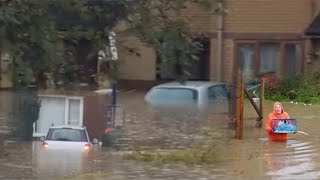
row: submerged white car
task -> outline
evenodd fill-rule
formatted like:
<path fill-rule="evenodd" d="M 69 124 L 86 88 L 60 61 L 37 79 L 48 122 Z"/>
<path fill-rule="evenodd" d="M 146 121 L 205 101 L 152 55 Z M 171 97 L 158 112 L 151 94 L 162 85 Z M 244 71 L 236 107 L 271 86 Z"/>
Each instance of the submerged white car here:
<path fill-rule="evenodd" d="M 46 137 L 42 137 L 41 140 L 43 142 L 34 141 L 33 151 L 32 155 L 34 164 L 34 171 L 37 172 L 37 176 L 41 179 L 46 179 L 49 177 L 65 176 L 66 174 L 79 172 L 83 172 L 84 166 L 88 160 L 89 156 L 92 146 L 89 140 L 89 137 L 85 127 L 71 126 L 53 126 L 55 127 L 50 127 Z"/>
<path fill-rule="evenodd" d="M 42 144 L 43 148 L 52 150 L 55 149 L 75 150 L 82 151 L 86 151 L 90 150 L 92 146 L 86 129 L 85 127 L 71 126 L 52 126 L 54 127 L 50 127 L 46 137 L 43 140 L 42 138 L 43 142 Z"/>
<path fill-rule="evenodd" d="M 205 110 L 210 109 L 210 111 L 224 112 L 228 112 L 228 102 L 230 94 L 228 85 L 223 83 L 210 81 L 187 81 L 182 84 L 178 82 L 173 82 L 165 83 L 155 86 L 149 90 L 145 96 L 145 101 L 153 107 L 181 108 L 191 108 L 201 110 Z"/>

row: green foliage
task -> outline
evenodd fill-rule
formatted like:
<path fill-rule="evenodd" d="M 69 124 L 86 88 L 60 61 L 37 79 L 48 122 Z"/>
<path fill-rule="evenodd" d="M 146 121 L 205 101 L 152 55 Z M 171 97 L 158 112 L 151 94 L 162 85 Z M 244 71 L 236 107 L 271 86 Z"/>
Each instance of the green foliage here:
<path fill-rule="evenodd" d="M 57 39 L 55 27 L 54 23 L 49 19 L 49 15 L 47 12 L 49 1 L 45 0 L 41 1 L 33 0 L 26 1 L 14 0 L 6 0 L 1 2 L 0 7 L 0 24 L 3 24 L 0 28 L 0 45 L 1 51 L 10 54 L 13 60 L 13 64 L 14 74 L 20 74 L 20 76 L 14 75 L 14 85 L 26 83 L 35 79 L 42 73 L 45 71 L 50 71 L 53 63 L 58 60 L 58 49 L 56 45 Z M 30 73 L 23 78 L 25 72 L 30 70 L 20 71 L 24 69 L 18 66 L 22 66 L 28 68 L 32 71 L 32 76 L 29 77 Z"/>
<path fill-rule="evenodd" d="M 273 89 L 266 89 L 265 96 L 266 94 L 266 99 L 281 101 L 291 101 L 307 103 L 320 103 L 320 77 L 319 73 L 314 73 L 313 76 L 308 78 L 304 77 L 291 77 L 284 80 L 277 88 Z"/>
<path fill-rule="evenodd" d="M 22 91 L 16 91 L 14 94 L 13 114 L 12 127 L 14 127 L 13 135 L 18 138 L 22 140 L 32 140 L 33 130 L 33 124 L 38 120 L 39 116 L 40 105 L 40 101 L 38 97 L 36 92 L 31 90 L 24 90 Z"/>
<path fill-rule="evenodd" d="M 55 0 L 57 1 L 44 0 L 40 1 L 36 0 L 23 1 L 17 0 L 5 0 L 0 2 L 0 23 L 4 25 L 0 27 L 0 49 L 9 53 L 12 57 L 14 62 L 13 65 L 16 74 L 25 74 L 19 66 L 24 66 L 30 69 L 32 76 L 27 76 L 28 78 L 20 76 L 14 76 L 15 85 L 20 84 L 16 82 L 26 81 L 24 84 L 30 81 L 38 82 L 44 78 L 44 74 L 53 72 L 55 77 L 59 77 L 59 81 L 64 78 L 70 82 L 75 82 L 70 79 L 70 75 L 74 75 L 78 77 L 80 73 L 74 73 L 81 68 L 75 66 L 79 64 L 63 52 L 62 40 L 77 44 L 83 40 L 90 41 L 92 47 L 91 52 L 91 56 L 97 55 L 99 51 L 105 50 L 109 42 L 109 32 L 119 20 L 125 20 L 139 37 L 155 49 L 161 58 L 160 69 L 165 69 L 169 66 L 176 66 L 179 72 L 176 75 L 177 79 L 185 79 L 189 75 L 185 68 L 190 65 L 190 61 L 197 60 L 197 52 L 201 47 L 192 41 L 186 25 L 180 13 L 187 3 L 196 3 L 204 7 L 212 13 L 220 13 L 222 9 L 218 4 L 223 0 L 161 0 L 157 1 L 143 0 L 114 0 L 108 1 L 102 0 L 98 1 L 76 0 Z M 107 61 L 110 78 L 117 79 L 118 64 Z M 70 55 L 77 56 L 74 53 Z"/>
<path fill-rule="evenodd" d="M 159 64 L 158 70 L 165 74 L 169 73 L 168 69 L 170 69 L 173 67 L 176 69 L 175 74 L 168 74 L 169 76 L 176 77 L 177 80 L 182 81 L 186 80 L 190 75 L 187 70 L 190 65 L 192 65 L 192 61 L 196 61 L 200 59 L 197 55 L 202 48 L 201 44 L 194 41 L 192 39 L 188 34 L 187 28 L 183 21 L 169 22 L 163 29 L 151 28 L 145 28 L 144 25 L 137 25 L 135 29 L 138 34 L 144 39 L 144 41 L 153 46 L 158 54 L 161 60 Z"/>
<path fill-rule="evenodd" d="M 130 29 L 147 44 L 153 47 L 161 59 L 161 63 L 158 69 L 165 72 L 170 67 L 175 67 L 178 73 L 172 75 L 181 81 L 187 79 L 190 74 L 187 70 L 192 61 L 198 60 L 198 53 L 202 46 L 192 40 L 190 31 L 188 32 L 189 27 L 186 24 L 180 13 L 187 3 L 193 2 L 207 8 L 212 13 L 220 13 L 222 8 L 216 4 L 223 0 L 178 0 L 174 1 L 170 0 L 161 0 L 157 1 L 143 0 L 139 0 L 133 1 L 129 0 L 103 1 L 100 3 L 83 3 L 83 1 L 74 1 L 69 1 L 69 5 L 66 5 L 65 11 L 71 12 L 83 22 L 94 22 L 96 26 L 85 25 L 80 23 L 64 32 L 63 37 L 69 41 L 76 43 L 83 39 L 90 41 L 93 45 L 92 54 L 97 54 L 102 50 L 107 54 L 111 54 L 104 50 L 108 49 L 109 35 L 111 29 L 118 20 L 124 20 Z M 108 74 L 111 80 L 117 80 L 117 73 L 119 64 L 108 60 L 108 58 L 104 58 L 103 62 L 107 63 Z"/>
<path fill-rule="evenodd" d="M 158 151 L 135 151 L 132 153 L 127 155 L 126 158 L 132 160 L 142 161 L 144 162 L 163 163 L 182 162 L 188 164 L 202 164 L 206 163 L 207 164 L 215 162 L 216 156 L 216 155 L 213 150 L 214 149 L 182 149 L 184 150 Z"/>

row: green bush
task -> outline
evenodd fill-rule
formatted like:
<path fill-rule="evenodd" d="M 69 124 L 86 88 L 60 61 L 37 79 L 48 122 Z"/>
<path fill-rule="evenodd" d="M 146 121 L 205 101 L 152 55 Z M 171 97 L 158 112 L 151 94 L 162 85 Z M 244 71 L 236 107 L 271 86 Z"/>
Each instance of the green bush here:
<path fill-rule="evenodd" d="M 300 76 L 292 77 L 288 78 L 284 80 L 275 88 L 266 88 L 265 93 L 265 98 L 267 99 L 279 101 L 291 101 L 307 103 L 320 103 L 320 73 L 314 73 L 311 77 L 307 78 L 299 77 Z M 267 84 L 266 87 L 270 87 Z"/>
<path fill-rule="evenodd" d="M 14 130 L 13 134 L 18 138 L 22 140 L 32 140 L 33 132 L 33 124 L 38 120 L 39 116 L 40 107 L 41 105 L 39 97 L 38 97 L 36 92 L 34 91 L 28 90 L 30 91 L 16 91 L 14 95 L 13 114 L 13 119 L 11 125 L 12 125 Z"/>

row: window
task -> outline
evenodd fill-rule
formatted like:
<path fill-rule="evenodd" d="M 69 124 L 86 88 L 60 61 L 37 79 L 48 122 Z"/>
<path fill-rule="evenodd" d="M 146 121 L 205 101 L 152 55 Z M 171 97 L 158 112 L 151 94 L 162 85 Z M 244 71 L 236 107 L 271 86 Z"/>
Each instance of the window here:
<path fill-rule="evenodd" d="M 208 88 L 208 95 L 209 101 L 218 100 L 224 100 L 228 99 L 227 96 L 227 90 L 224 86 L 220 85 L 216 86 L 213 86 Z"/>
<path fill-rule="evenodd" d="M 279 74 L 280 72 L 280 48 L 279 43 L 262 43 L 260 47 L 260 63 L 259 74 L 274 73 Z"/>
<path fill-rule="evenodd" d="M 253 41 L 245 41 L 237 44 L 237 58 L 239 68 L 242 70 L 245 82 L 247 83 L 253 80 L 258 77 L 266 74 L 273 73 L 277 75 L 288 76 L 296 75 L 300 73 L 302 69 L 302 62 L 301 47 L 300 42 L 286 41 L 265 42 Z"/>
<path fill-rule="evenodd" d="M 297 44 L 286 44 L 285 47 L 285 55 L 286 53 L 285 60 L 285 68 L 286 76 L 289 76 L 287 77 L 298 75 L 301 69 L 301 54 L 300 49 L 301 49 L 299 45 Z"/>
<path fill-rule="evenodd" d="M 79 125 L 80 123 L 79 124 L 80 118 L 80 99 L 69 99 L 69 107 L 68 120 L 68 124 L 71 125 Z"/>
<path fill-rule="evenodd" d="M 244 44 L 240 46 L 239 53 L 239 60 L 240 60 L 239 64 L 242 71 L 243 71 L 244 79 L 249 80 L 253 78 L 254 76 L 254 60 L 253 53 L 254 55 L 253 45 L 251 44 Z"/>

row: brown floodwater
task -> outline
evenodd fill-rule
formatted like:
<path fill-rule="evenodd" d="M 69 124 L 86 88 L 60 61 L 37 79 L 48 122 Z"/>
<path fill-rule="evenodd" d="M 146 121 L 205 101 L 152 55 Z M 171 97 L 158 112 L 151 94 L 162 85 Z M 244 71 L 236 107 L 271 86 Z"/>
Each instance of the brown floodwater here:
<path fill-rule="evenodd" d="M 217 144 L 217 162 L 211 165 L 199 165 L 193 166 L 181 164 L 156 164 L 125 160 L 120 157 L 121 152 L 98 147 L 89 153 L 82 156 L 76 156 L 65 152 L 59 158 L 45 156 L 38 151 L 42 144 L 38 142 L 24 142 L 6 141 L 4 148 L 6 153 L 0 157 L 0 179 L 14 179 L 18 178 L 31 179 L 60 179 L 65 177 L 71 179 L 100 179 L 121 180 L 132 179 L 137 180 L 184 179 L 197 179 L 201 180 L 212 179 L 320 179 L 320 141 L 319 137 L 320 115 L 320 104 L 310 105 L 287 103 L 283 103 L 285 109 L 291 117 L 298 119 L 298 134 L 289 134 L 288 142 L 268 142 L 264 128 L 254 128 L 257 115 L 252 107 L 246 100 L 245 107 L 244 140 L 234 140 L 234 131 L 227 128 L 225 120 L 218 115 L 209 115 L 202 119 L 187 113 L 183 115 L 161 118 L 148 108 L 143 99 L 143 93 L 133 92 L 121 93 L 119 98 L 124 110 L 124 125 L 125 135 L 136 145 L 166 148 L 182 148 L 201 140 L 201 130 L 206 127 L 213 128 L 218 133 L 213 139 Z M 264 118 L 271 111 L 273 102 L 266 101 L 264 108 Z"/>

